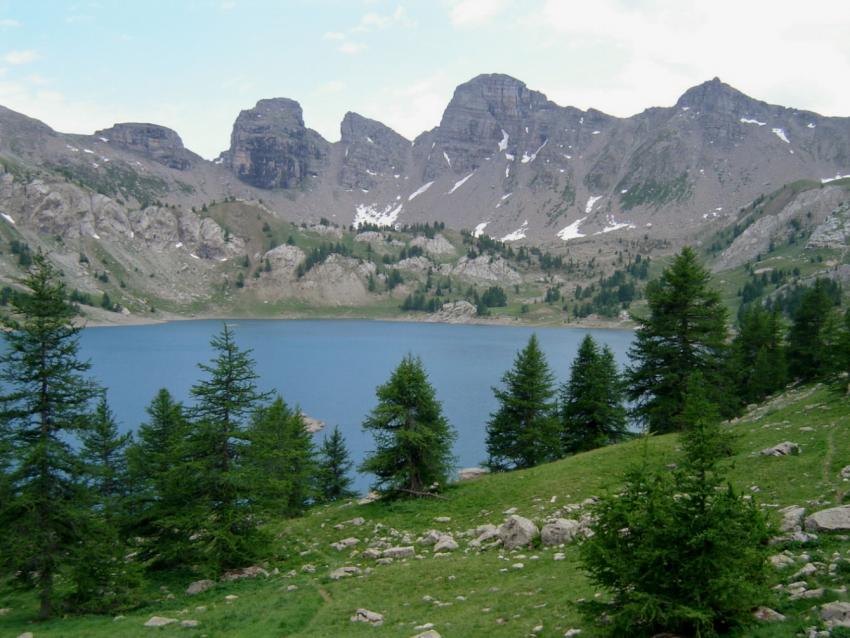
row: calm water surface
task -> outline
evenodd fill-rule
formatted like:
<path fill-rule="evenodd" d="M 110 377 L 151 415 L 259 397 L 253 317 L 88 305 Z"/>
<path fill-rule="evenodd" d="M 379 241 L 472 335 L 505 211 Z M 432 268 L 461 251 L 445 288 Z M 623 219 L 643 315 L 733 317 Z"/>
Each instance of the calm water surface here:
<path fill-rule="evenodd" d="M 422 359 L 446 416 L 458 433 L 455 449 L 459 467 L 478 465 L 485 459 L 485 424 L 496 405 L 492 390 L 535 331 L 559 384 L 565 380 L 581 340 L 588 331 L 598 342 L 610 345 L 621 368 L 634 333 L 627 331 L 432 324 L 370 321 L 231 321 L 239 348 L 252 349 L 261 389 L 277 391 L 292 406 L 299 405 L 305 414 L 340 427 L 356 463 L 372 448 L 372 437 L 360 431 L 364 416 L 375 406 L 375 386 L 385 383 L 404 355 L 411 352 Z M 109 390 L 109 401 L 124 430 L 135 430 L 146 418 L 145 409 L 159 388 L 166 387 L 179 400 L 190 404 L 189 388 L 202 376 L 197 364 L 211 359 L 210 338 L 221 330 L 222 321 L 183 321 L 145 326 L 90 328 L 81 333 L 81 357 L 91 359 L 93 376 Z M 363 491 L 369 486 L 369 476 L 356 476 L 356 487 Z M 324 434 L 315 435 L 318 444 Z"/>

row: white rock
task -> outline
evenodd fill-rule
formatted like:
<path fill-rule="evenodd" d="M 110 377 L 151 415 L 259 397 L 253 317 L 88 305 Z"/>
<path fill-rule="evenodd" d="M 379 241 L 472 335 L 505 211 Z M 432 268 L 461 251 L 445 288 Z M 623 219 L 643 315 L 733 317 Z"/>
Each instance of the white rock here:
<path fill-rule="evenodd" d="M 161 627 L 176 623 L 179 621 L 174 618 L 163 617 L 157 616 L 153 616 L 143 625 L 146 627 Z"/>
<path fill-rule="evenodd" d="M 845 505 L 816 512 L 805 519 L 805 528 L 810 531 L 827 531 L 831 532 L 838 531 L 843 532 L 850 531 L 850 505 Z"/>
<path fill-rule="evenodd" d="M 528 519 L 517 515 L 512 515 L 499 529 L 499 537 L 507 549 L 512 549 L 531 544 L 535 538 L 539 535 L 539 531 L 536 525 Z"/>
<path fill-rule="evenodd" d="M 415 556 L 415 549 L 411 546 L 404 546 L 402 547 L 392 547 L 385 550 L 381 553 L 383 558 L 392 558 L 396 559 L 412 557 Z"/>
<path fill-rule="evenodd" d="M 552 546 L 572 542 L 578 534 L 581 529 L 581 522 L 571 519 L 565 519 L 561 518 L 552 522 L 545 524 L 541 530 L 541 538 L 543 545 Z"/>
<path fill-rule="evenodd" d="M 458 475 L 458 480 L 463 481 L 475 479 L 487 474 L 488 472 L 487 468 L 477 467 L 470 467 L 459 470 Z"/>
<path fill-rule="evenodd" d="M 789 441 L 785 441 L 772 447 L 761 450 L 760 454 L 767 456 L 777 456 L 798 455 L 801 451 L 801 447 L 797 444 Z"/>
<path fill-rule="evenodd" d="M 802 507 L 791 505 L 778 511 L 782 516 L 782 521 L 780 525 L 780 530 L 783 532 L 792 532 L 802 530 L 803 517 L 806 510 Z"/>
<path fill-rule="evenodd" d="M 357 538 L 353 537 L 350 537 L 330 544 L 331 546 L 339 551 L 342 551 L 359 543 L 361 541 Z"/>
<path fill-rule="evenodd" d="M 782 614 L 768 607 L 759 607 L 753 612 L 753 616 L 758 620 L 764 622 L 781 622 L 786 620 L 786 617 Z"/>
<path fill-rule="evenodd" d="M 203 580 L 195 581 L 188 586 L 186 590 L 186 594 L 191 595 L 195 595 L 206 591 L 215 586 L 215 582 L 208 579 Z"/>
<path fill-rule="evenodd" d="M 440 552 L 453 551 L 458 549 L 458 545 L 451 536 L 445 535 L 437 542 L 434 548 L 434 552 Z"/>
<path fill-rule="evenodd" d="M 333 580 L 338 580 L 344 578 L 353 576 L 361 573 L 361 571 L 358 567 L 352 566 L 346 566 L 333 570 L 328 576 Z"/>
<path fill-rule="evenodd" d="M 383 624 L 384 618 L 382 614 L 365 609 L 359 608 L 350 619 L 353 622 L 365 622 L 373 625 L 374 626 L 379 626 Z"/>

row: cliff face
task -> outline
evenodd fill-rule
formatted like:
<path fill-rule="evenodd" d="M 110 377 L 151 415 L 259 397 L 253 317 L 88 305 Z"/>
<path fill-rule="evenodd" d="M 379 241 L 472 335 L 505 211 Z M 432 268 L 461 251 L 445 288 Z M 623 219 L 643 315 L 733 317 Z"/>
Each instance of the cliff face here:
<path fill-rule="evenodd" d="M 119 123 L 110 128 L 98 131 L 94 134 L 96 138 L 127 150 L 140 153 L 163 165 L 176 170 L 185 171 L 202 159 L 184 148 L 183 143 L 179 135 L 171 129 L 154 124 L 134 123 Z"/>

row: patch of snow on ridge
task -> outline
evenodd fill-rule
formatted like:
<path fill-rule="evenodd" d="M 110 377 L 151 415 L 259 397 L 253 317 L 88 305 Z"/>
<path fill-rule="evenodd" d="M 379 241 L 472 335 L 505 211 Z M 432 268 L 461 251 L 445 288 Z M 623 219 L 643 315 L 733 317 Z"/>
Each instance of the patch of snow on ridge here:
<path fill-rule="evenodd" d="M 500 241 L 504 242 L 513 241 L 517 241 L 525 238 L 528 227 L 528 220 L 525 220 L 520 228 L 502 237 Z"/>
<path fill-rule="evenodd" d="M 9 214 L 5 213 L 0 213 L 0 217 L 1 216 L 6 220 L 13 225 L 17 225 L 16 224 L 14 220 Z"/>
<path fill-rule="evenodd" d="M 451 161 L 449 157 L 445 151 L 443 152 L 443 156 L 449 167 L 451 168 Z"/>
<path fill-rule="evenodd" d="M 755 119 L 745 118 L 740 118 L 739 122 L 747 124 L 755 124 L 761 127 L 766 125 L 766 122 L 761 122 Z"/>
<path fill-rule="evenodd" d="M 421 187 L 408 196 L 408 201 L 412 201 L 413 199 L 427 191 L 434 182 L 430 181 L 421 186 Z"/>
<path fill-rule="evenodd" d="M 601 230 L 593 234 L 597 235 L 612 232 L 623 228 L 634 229 L 637 227 L 629 222 L 625 222 L 617 223 L 612 215 L 607 215 L 607 225 Z"/>
<path fill-rule="evenodd" d="M 557 232 L 557 237 L 564 241 L 568 241 L 572 239 L 585 237 L 586 236 L 579 231 L 579 226 L 588 218 L 585 216 L 575 221 Z"/>
<path fill-rule="evenodd" d="M 485 228 L 489 223 L 485 221 L 477 224 L 473 232 L 473 236 L 477 238 L 482 235 Z"/>
<path fill-rule="evenodd" d="M 598 200 L 602 198 L 602 196 L 590 196 L 587 202 L 585 210 L 586 214 L 591 214 L 593 207 Z"/>
<path fill-rule="evenodd" d="M 785 132 L 782 128 L 772 128 L 772 132 L 784 142 L 790 144 L 790 142 Z"/>
<path fill-rule="evenodd" d="M 816 124 L 811 122 L 807 124 L 807 128 L 812 129 L 816 128 Z"/>
<path fill-rule="evenodd" d="M 366 139 L 368 143 L 373 144 L 374 144 L 374 142 L 371 137 L 367 136 L 366 135 Z"/>
<path fill-rule="evenodd" d="M 833 177 L 829 178 L 823 178 L 820 180 L 822 184 L 824 184 L 835 181 L 843 179 L 850 179 L 850 174 L 846 175 L 841 175 L 837 174 Z"/>
<path fill-rule="evenodd" d="M 400 204 L 393 208 L 391 204 L 386 206 L 383 210 L 378 210 L 375 204 L 368 205 L 362 204 L 356 207 L 355 212 L 356 212 L 353 224 L 356 228 L 366 223 L 381 226 L 390 226 L 394 224 L 402 210 L 404 204 Z"/>
<path fill-rule="evenodd" d="M 474 173 L 474 171 L 460 180 L 456 182 L 452 188 L 446 194 L 451 194 L 455 192 L 459 188 L 470 178 L 471 178 Z"/>
<path fill-rule="evenodd" d="M 501 129 L 503 136 L 502 140 L 498 144 L 498 150 L 503 152 L 507 149 L 509 137 L 508 133 L 503 129 Z"/>
<path fill-rule="evenodd" d="M 538 153 L 545 147 L 548 142 L 548 137 L 537 149 L 535 152 L 530 155 L 524 152 L 521 159 L 521 163 L 528 163 L 533 162 L 536 158 Z"/>

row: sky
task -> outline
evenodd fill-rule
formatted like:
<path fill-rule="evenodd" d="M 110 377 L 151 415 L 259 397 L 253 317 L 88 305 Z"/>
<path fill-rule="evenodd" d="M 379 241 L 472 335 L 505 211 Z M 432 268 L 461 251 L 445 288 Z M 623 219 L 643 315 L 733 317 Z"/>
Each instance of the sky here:
<path fill-rule="evenodd" d="M 849 0 L 709 0 L 77 0 L 0 0 L 0 104 L 39 119 L 61 132 L 90 133 L 123 121 L 152 122 L 176 129 L 189 149 L 211 159 L 228 147 L 232 124 L 239 112 L 266 97 L 289 97 L 302 103 L 305 123 L 331 141 L 339 140 L 339 124 L 348 110 L 383 122 L 409 139 L 437 125 L 456 86 L 482 73 L 508 73 L 563 106 L 592 107 L 623 118 L 653 106 L 671 106 L 686 89 L 716 76 L 756 99 L 829 115 L 850 116 L 850 8 Z"/>

